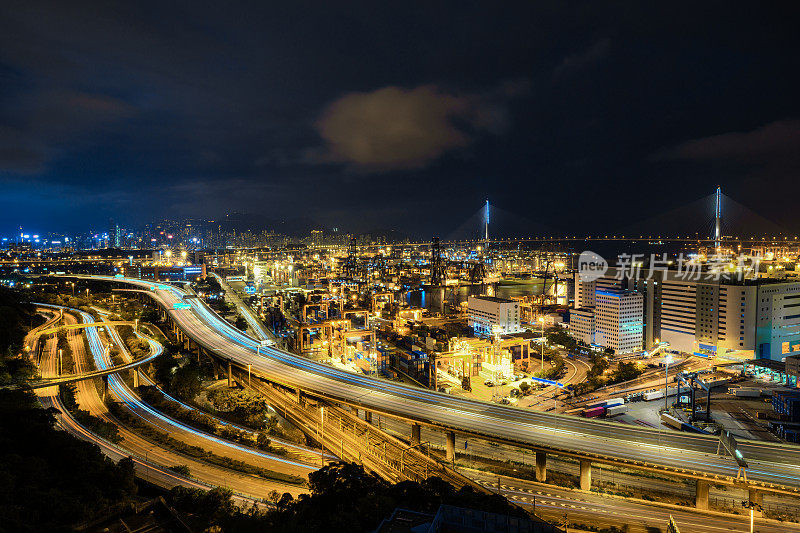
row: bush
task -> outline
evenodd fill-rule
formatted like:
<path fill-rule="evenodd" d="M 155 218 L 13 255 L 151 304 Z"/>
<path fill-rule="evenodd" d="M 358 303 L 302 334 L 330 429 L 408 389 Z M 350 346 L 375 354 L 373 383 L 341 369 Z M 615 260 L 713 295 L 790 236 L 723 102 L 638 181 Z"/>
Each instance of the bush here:
<path fill-rule="evenodd" d="M 113 443 L 118 443 L 123 440 L 116 425 L 91 414 L 87 411 L 79 409 L 76 399 L 76 384 L 67 384 L 59 386 L 59 395 L 64 406 L 75 419 L 80 424 L 92 432 Z"/>
<path fill-rule="evenodd" d="M 186 477 L 190 477 L 191 473 L 189 467 L 185 465 L 177 465 L 169 467 L 170 470 L 175 472 L 181 475 Z"/>
<path fill-rule="evenodd" d="M 0 390 L 0 507 L 0 530 L 17 532 L 58 531 L 67 529 L 69 525 L 90 520 L 107 511 L 109 507 L 131 501 L 136 491 L 132 461 L 124 459 L 116 465 L 102 454 L 96 445 L 77 439 L 66 432 L 54 429 L 55 419 L 52 411 L 42 409 L 31 392 L 18 390 Z"/>
<path fill-rule="evenodd" d="M 256 435 L 240 430 L 230 425 L 220 423 L 210 415 L 194 409 L 187 409 L 179 404 L 167 398 L 156 387 L 142 386 L 139 390 L 142 399 L 157 409 L 198 429 L 203 430 L 229 440 L 235 441 L 248 446 L 256 446 L 265 451 L 278 455 L 286 455 L 287 451 L 283 448 L 272 446 L 270 441 L 263 432 Z"/>
<path fill-rule="evenodd" d="M 200 377 L 200 370 L 196 367 L 190 364 L 185 364 L 174 371 L 170 382 L 169 391 L 182 398 L 188 399 L 192 399 L 202 391 L 202 385 Z"/>
<path fill-rule="evenodd" d="M 201 447 L 188 444 L 172 437 L 165 432 L 155 429 L 117 403 L 113 403 L 108 406 L 113 415 L 126 425 L 134 429 L 143 436 L 169 449 L 214 465 L 265 478 L 285 483 L 297 485 L 305 485 L 306 481 L 301 477 L 274 471 L 210 452 Z"/>

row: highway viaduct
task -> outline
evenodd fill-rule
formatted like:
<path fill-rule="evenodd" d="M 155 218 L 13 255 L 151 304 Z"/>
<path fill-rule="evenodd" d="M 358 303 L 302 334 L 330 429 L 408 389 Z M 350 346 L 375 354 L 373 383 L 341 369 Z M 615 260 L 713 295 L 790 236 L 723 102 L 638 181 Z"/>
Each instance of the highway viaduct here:
<path fill-rule="evenodd" d="M 25 384 L 24 388 L 36 389 L 62 385 L 99 377 L 103 378 L 105 391 L 107 394 L 108 386 L 107 377 L 111 374 L 136 369 L 140 366 L 149 363 L 163 353 L 163 348 L 158 344 L 158 349 L 152 353 L 130 362 L 108 368 L 73 374 L 60 375 L 56 377 L 31 381 Z M 54 318 L 51 323 L 47 323 L 35 331 L 35 338 L 33 350 L 37 349 L 40 340 L 43 336 L 56 334 L 60 331 L 77 330 L 93 327 L 128 325 L 133 327 L 135 332 L 138 327 L 138 321 L 112 321 L 58 325 L 63 315 L 63 308 L 42 303 L 34 303 L 39 309 L 59 309 L 59 316 Z M 139 372 L 134 370 L 133 375 L 134 388 L 139 386 Z M 19 384 L 12 387 L 21 387 Z"/>
<path fill-rule="evenodd" d="M 713 438 L 624 426 L 608 422 L 592 421 L 547 413 L 534 413 L 515 408 L 462 399 L 339 371 L 273 348 L 259 348 L 259 342 L 246 336 L 216 315 L 200 299 L 183 300 L 185 293 L 173 286 L 139 280 L 92 276 L 73 276 L 105 283 L 127 290 L 132 285 L 140 287 L 134 291 L 156 303 L 172 332 L 184 348 L 214 359 L 227 370 L 228 383 L 232 386 L 237 372 L 241 383 L 245 374 L 277 388 L 293 392 L 297 405 L 302 405 L 305 398 L 362 412 L 364 421 L 370 422 L 374 413 L 410 424 L 409 446 L 418 446 L 422 425 L 446 434 L 446 461 L 451 464 L 455 458 L 455 434 L 531 450 L 536 456 L 535 470 L 537 482 L 547 479 L 547 459 L 549 455 L 573 458 L 580 463 L 580 489 L 591 490 L 592 464 L 606 464 L 643 472 L 653 472 L 696 481 L 696 505 L 698 509 L 708 509 L 708 489 L 711 484 L 729 485 L 749 491 L 751 501 L 758 503 L 766 492 L 800 497 L 800 451 L 790 446 L 769 443 L 749 442 L 742 447 L 749 461 L 760 466 L 746 478 L 733 474 L 738 470 L 733 459 L 716 457 L 717 440 Z M 507 426 L 507 431 L 488 431 L 485 420 Z M 409 398 L 415 398 L 430 409 L 412 409 Z M 541 437 L 532 439 L 520 426 L 535 430 Z M 173 307 L 174 303 L 191 301 L 191 309 Z M 435 417 L 443 408 L 455 416 Z M 566 440 L 548 437 L 562 433 L 570 434 Z M 337 387 L 325 386 L 333 379 Z"/>

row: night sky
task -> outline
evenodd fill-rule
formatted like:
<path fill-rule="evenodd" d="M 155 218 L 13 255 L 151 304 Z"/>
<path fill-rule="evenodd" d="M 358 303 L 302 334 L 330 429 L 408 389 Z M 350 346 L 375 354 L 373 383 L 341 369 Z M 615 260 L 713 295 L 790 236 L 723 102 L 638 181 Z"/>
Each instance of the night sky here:
<path fill-rule="evenodd" d="M 800 231 L 800 89 L 798 9 L 795 2 L 690 2 L 377 2 L 154 2 L 25 2 L 3 1 L 0 18 L 0 232 L 7 234 L 22 223 L 30 232 L 103 230 L 111 216 L 128 228 L 162 217 L 216 217 L 228 211 L 257 213 L 267 219 L 302 218 L 352 231 L 393 228 L 413 236 L 446 235 L 474 214 L 486 198 L 503 210 L 539 224 L 582 234 L 610 231 L 709 195 L 718 184 L 735 200 L 793 231 Z"/>

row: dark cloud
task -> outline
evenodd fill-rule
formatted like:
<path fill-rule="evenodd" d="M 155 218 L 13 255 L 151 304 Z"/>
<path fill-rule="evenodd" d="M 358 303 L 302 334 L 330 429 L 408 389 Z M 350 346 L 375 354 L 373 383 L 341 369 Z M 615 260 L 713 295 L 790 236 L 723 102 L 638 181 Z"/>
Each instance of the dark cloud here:
<path fill-rule="evenodd" d="M 46 160 L 46 156 L 43 149 L 23 131 L 14 127 L 0 125 L 0 179 L 2 179 L 2 172 L 6 171 L 23 175 L 34 174 L 42 171 Z"/>
<path fill-rule="evenodd" d="M 727 161 L 737 161 L 766 164 L 773 162 L 790 160 L 796 163 L 800 162 L 800 120 L 788 119 L 771 123 L 748 132 L 732 132 L 691 140 L 659 153 L 658 157 L 664 159 L 674 159 L 706 161 L 718 160 Z"/>
<path fill-rule="evenodd" d="M 611 41 L 606 37 L 594 43 L 584 50 L 578 53 L 569 55 L 564 58 L 554 70 L 553 75 L 554 82 L 559 82 L 580 74 L 583 71 L 596 65 L 604 59 L 609 53 Z"/>
<path fill-rule="evenodd" d="M 134 116 L 135 108 L 122 100 L 104 95 L 75 91 L 32 91 L 16 98 L 6 115 L 15 126 L 0 125 L 0 171 L 8 171 L 27 175 L 44 171 L 49 161 L 68 145 L 85 136 L 100 133 L 111 123 Z"/>
<path fill-rule="evenodd" d="M 491 104 L 479 96 L 449 94 L 434 85 L 426 85 L 408 89 L 391 86 L 372 91 L 346 94 L 328 105 L 314 126 L 326 143 L 326 149 L 322 154 L 322 161 L 344 162 L 361 171 L 379 171 L 422 168 L 451 149 L 467 147 L 473 140 L 468 130 L 485 130 L 499 133 L 506 121 L 505 110 L 499 104 Z"/>
<path fill-rule="evenodd" d="M 741 183 L 782 184 L 785 199 L 795 198 L 798 187 L 792 153 L 797 131 L 774 120 L 800 116 L 797 7 L 774 4 L 687 3 L 519 2 L 498 7 L 490 2 L 394 3 L 355 0 L 344 6 L 329 2 L 119 2 L 8 0 L 0 4 L 0 181 L 3 185 L 0 233 L 19 225 L 79 229 L 114 218 L 131 227 L 161 216 L 214 214 L 235 208 L 290 219 L 298 213 L 344 229 L 369 230 L 376 220 L 415 235 L 445 234 L 468 218 L 487 199 L 536 223 L 585 231 L 586 226 L 612 228 L 709 193 L 717 183 L 758 210 L 774 208 L 774 191 Z M 624 189 L 626 208 L 608 209 L 617 204 Z M 651 157 L 663 146 L 670 156 Z"/>

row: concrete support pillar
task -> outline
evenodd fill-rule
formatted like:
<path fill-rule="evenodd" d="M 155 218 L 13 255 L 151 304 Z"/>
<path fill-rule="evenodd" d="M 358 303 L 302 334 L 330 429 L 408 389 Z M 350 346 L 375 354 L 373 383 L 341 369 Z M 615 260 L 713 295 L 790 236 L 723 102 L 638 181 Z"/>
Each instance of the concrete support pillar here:
<path fill-rule="evenodd" d="M 302 392 L 300 388 L 297 388 L 295 392 L 296 394 L 296 403 L 301 404 L 302 402 Z"/>
<path fill-rule="evenodd" d="M 139 385 L 139 373 L 138 368 L 134 368 L 133 371 L 133 387 L 138 389 Z"/>
<path fill-rule="evenodd" d="M 535 451 L 535 477 L 538 482 L 546 482 L 546 475 L 547 453 L 542 451 Z"/>
<path fill-rule="evenodd" d="M 749 501 L 752 503 L 758 504 L 759 506 L 763 506 L 763 493 L 755 489 L 752 488 L 748 490 L 749 496 Z M 763 517 L 763 511 L 754 510 L 754 517 Z"/>
<path fill-rule="evenodd" d="M 410 446 L 418 446 L 420 443 L 421 426 L 418 424 L 411 424 L 411 435 Z"/>
<path fill-rule="evenodd" d="M 233 387 L 232 367 L 232 363 L 229 359 L 228 364 L 228 387 Z"/>
<path fill-rule="evenodd" d="M 108 393 L 108 375 L 104 375 L 103 378 L 103 396 L 102 398 L 105 403 Z"/>
<path fill-rule="evenodd" d="M 696 508 L 702 510 L 708 510 L 709 483 L 705 481 L 701 480 L 696 480 Z"/>
<path fill-rule="evenodd" d="M 455 433 L 451 431 L 447 431 L 445 434 L 446 438 L 446 461 L 451 463 L 455 461 Z"/>
<path fill-rule="evenodd" d="M 587 491 L 591 490 L 591 460 L 580 460 L 580 489 Z"/>
<path fill-rule="evenodd" d="M 364 413 L 364 418 L 365 422 L 371 424 L 372 422 L 372 412 L 370 411 L 365 410 Z"/>

